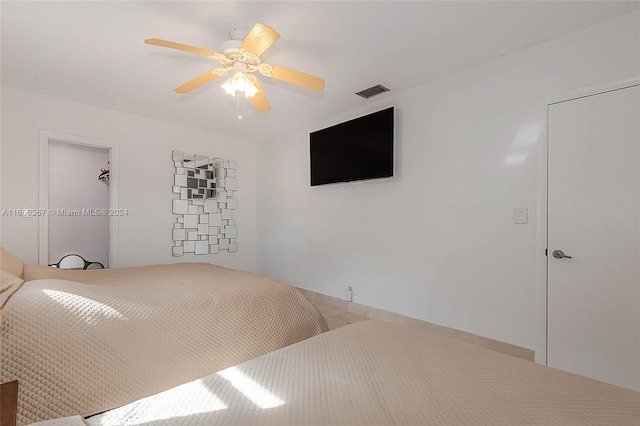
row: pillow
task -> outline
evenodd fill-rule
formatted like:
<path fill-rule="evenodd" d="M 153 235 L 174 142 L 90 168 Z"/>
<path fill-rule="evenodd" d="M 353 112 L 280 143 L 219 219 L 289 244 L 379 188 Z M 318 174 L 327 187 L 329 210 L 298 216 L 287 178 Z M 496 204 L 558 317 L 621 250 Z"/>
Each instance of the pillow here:
<path fill-rule="evenodd" d="M 20 259 L 4 250 L 1 246 L 0 249 L 0 270 L 4 271 L 16 277 L 22 277 L 24 264 Z"/>
<path fill-rule="evenodd" d="M 0 284 L 0 308 L 2 307 L 12 294 L 18 290 L 24 281 L 21 279 L 1 269 L 0 273 L 1 277 Z"/>

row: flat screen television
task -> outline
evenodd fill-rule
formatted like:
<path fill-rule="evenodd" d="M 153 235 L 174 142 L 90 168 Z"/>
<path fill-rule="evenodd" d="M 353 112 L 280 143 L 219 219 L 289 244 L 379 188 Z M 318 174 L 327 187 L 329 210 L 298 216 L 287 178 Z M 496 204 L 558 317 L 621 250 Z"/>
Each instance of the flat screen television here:
<path fill-rule="evenodd" d="M 311 186 L 327 184 L 389 177 L 393 176 L 394 168 L 394 107 L 386 109 L 330 127 L 310 133 L 310 175 Z"/>

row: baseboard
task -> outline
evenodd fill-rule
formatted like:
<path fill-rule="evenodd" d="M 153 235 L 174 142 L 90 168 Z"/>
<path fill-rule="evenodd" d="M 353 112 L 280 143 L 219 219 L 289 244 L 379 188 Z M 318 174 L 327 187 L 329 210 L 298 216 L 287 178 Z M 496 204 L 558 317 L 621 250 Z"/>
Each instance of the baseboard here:
<path fill-rule="evenodd" d="M 414 328 L 430 332 L 435 334 L 452 338 L 481 346 L 492 350 L 534 362 L 535 358 L 535 354 L 534 350 L 495 340 L 456 329 L 435 324 L 388 311 L 344 300 L 312 291 L 298 288 L 311 302 L 317 302 L 334 307 L 342 311 L 370 319 L 382 320 L 402 324 Z"/>

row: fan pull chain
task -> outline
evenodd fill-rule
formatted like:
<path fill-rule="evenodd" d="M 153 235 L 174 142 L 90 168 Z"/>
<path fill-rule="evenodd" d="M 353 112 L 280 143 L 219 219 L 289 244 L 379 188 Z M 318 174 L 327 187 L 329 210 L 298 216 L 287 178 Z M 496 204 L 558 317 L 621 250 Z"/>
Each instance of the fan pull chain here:
<path fill-rule="evenodd" d="M 236 92 L 237 104 L 238 116 L 238 120 L 241 120 L 243 117 L 241 113 L 241 108 L 240 97 L 239 93 L 241 92 Z"/>
<path fill-rule="evenodd" d="M 236 146 L 237 154 L 236 156 L 238 162 L 239 161 L 240 151 L 240 121 L 242 117 L 240 114 L 237 123 L 237 142 Z"/>
<path fill-rule="evenodd" d="M 242 119 L 242 115 L 240 113 L 240 98 L 239 94 L 237 94 L 238 100 L 238 110 L 237 131 L 236 152 L 236 159 L 237 163 L 240 163 L 240 120 Z"/>

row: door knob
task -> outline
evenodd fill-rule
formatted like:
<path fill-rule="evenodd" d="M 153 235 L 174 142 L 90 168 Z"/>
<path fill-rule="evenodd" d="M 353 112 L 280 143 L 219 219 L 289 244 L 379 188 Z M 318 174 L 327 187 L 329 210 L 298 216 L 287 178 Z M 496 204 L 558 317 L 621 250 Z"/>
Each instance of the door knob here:
<path fill-rule="evenodd" d="M 572 257 L 565 254 L 562 250 L 557 249 L 553 251 L 552 254 L 554 258 L 559 259 L 566 258 L 571 259 Z"/>

